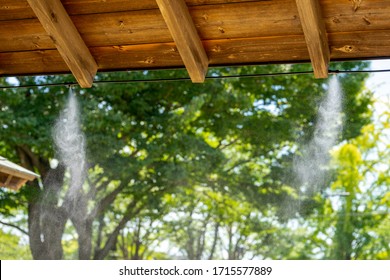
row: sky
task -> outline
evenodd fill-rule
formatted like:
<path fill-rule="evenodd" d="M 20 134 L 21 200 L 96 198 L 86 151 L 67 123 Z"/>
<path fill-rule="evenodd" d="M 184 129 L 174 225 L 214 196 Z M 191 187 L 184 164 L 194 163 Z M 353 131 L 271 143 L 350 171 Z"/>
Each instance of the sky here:
<path fill-rule="evenodd" d="M 390 103 L 390 72 L 386 73 L 377 73 L 371 74 L 370 78 L 366 81 L 366 87 L 374 92 L 374 96 L 377 101 L 380 101 L 375 104 L 374 111 L 374 119 L 379 117 L 378 116 L 386 110 L 388 110 L 384 104 L 381 104 L 381 102 L 387 103 L 389 107 Z M 390 59 L 386 60 L 373 60 L 371 64 L 371 69 L 374 70 L 390 69 Z"/>

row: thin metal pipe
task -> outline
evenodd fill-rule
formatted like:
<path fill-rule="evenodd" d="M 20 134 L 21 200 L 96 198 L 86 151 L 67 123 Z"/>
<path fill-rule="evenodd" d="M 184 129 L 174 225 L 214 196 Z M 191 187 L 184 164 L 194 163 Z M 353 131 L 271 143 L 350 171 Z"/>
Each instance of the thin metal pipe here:
<path fill-rule="evenodd" d="M 349 74 L 370 73 L 383 73 L 390 72 L 390 69 L 386 69 L 370 70 L 340 70 L 334 69 L 336 70 L 329 70 L 328 73 L 331 74 Z"/>
<path fill-rule="evenodd" d="M 238 78 L 248 78 L 271 77 L 279 76 L 300 75 L 306 75 L 313 74 L 313 71 L 301 71 L 299 72 L 284 72 L 268 73 L 246 74 L 235 75 L 217 76 L 207 76 L 205 80 L 218 80 Z M 93 82 L 94 85 L 101 84 L 113 84 L 136 83 L 154 83 L 173 82 L 188 81 L 192 80 L 188 77 L 182 77 L 180 78 L 170 78 L 148 79 L 107 80 L 97 80 Z M 31 84 L 14 85 L 0 86 L 0 89 L 21 89 L 26 88 L 49 87 L 71 87 L 78 86 L 78 82 L 65 82 L 61 83 L 53 83 Z M 336 74 L 346 74 L 377 73 L 381 73 L 390 72 L 390 69 L 368 70 L 344 70 L 330 69 L 328 72 L 333 75 Z"/>

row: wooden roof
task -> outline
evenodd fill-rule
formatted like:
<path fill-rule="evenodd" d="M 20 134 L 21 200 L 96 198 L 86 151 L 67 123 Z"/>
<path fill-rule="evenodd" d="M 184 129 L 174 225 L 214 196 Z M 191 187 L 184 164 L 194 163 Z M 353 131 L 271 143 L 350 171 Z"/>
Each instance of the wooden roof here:
<path fill-rule="evenodd" d="M 96 71 L 179 68 L 186 67 L 192 80 L 196 82 L 203 82 L 208 66 L 219 66 L 276 63 L 312 62 L 315 76 L 321 78 L 326 77 L 329 60 L 361 60 L 390 57 L 390 6 L 388 0 L 61 0 L 0 0 L 0 72 L 2 76 L 72 73 L 83 87 L 91 86 Z"/>
<path fill-rule="evenodd" d="M 21 187 L 28 181 L 34 180 L 36 178 L 40 176 L 24 168 L 9 161 L 5 158 L 0 156 L 0 187 L 6 187 L 12 189 L 17 190 Z"/>

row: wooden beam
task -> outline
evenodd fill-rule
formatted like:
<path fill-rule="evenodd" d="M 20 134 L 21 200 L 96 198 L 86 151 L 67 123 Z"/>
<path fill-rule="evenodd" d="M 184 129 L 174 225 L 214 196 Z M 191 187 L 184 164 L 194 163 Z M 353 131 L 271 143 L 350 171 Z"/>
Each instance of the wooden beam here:
<path fill-rule="evenodd" d="M 27 172 L 13 168 L 10 167 L 0 166 L 0 173 L 7 174 L 5 175 L 11 176 L 11 177 L 12 178 L 7 177 L 9 180 L 7 178 L 7 182 L 12 179 L 13 178 L 12 177 L 16 177 L 25 179 L 30 180 L 34 180 L 34 179 L 39 176 L 35 174 L 27 170 L 26 170 Z"/>
<path fill-rule="evenodd" d="M 14 190 L 18 190 L 24 185 L 27 183 L 27 180 L 23 179 L 20 179 L 13 187 Z"/>
<path fill-rule="evenodd" d="M 204 82 L 208 66 L 208 58 L 197 31 L 184 0 L 156 0 L 162 15 L 175 42 L 178 50 L 191 79 L 195 83 L 199 83 Z"/>
<path fill-rule="evenodd" d="M 322 18 L 321 10 L 320 5 L 318 0 L 296 0 L 296 2 L 306 42 L 310 57 L 314 72 L 316 78 L 328 78 L 328 67 L 330 59 L 330 53 L 325 25 L 325 23 Z"/>
<path fill-rule="evenodd" d="M 27 0 L 36 15 L 46 31 L 49 35 L 67 65 L 82 88 L 92 87 L 93 80 L 98 67 L 88 48 L 85 44 L 69 16 L 63 6 L 60 0 L 47 0 L 43 1 L 39 0 Z"/>
<path fill-rule="evenodd" d="M 13 177 L 12 175 L 8 175 L 8 176 L 5 182 L 4 183 L 5 186 L 8 186 L 11 181 Z"/>

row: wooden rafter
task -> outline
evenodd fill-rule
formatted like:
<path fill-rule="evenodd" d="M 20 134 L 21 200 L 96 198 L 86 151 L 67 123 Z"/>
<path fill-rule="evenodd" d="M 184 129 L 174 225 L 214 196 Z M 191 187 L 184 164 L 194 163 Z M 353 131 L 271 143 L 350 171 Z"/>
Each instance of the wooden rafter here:
<path fill-rule="evenodd" d="M 0 187 L 6 187 L 12 189 L 17 190 L 29 180 L 31 181 L 40 176 L 20 166 L 15 164 L 0 156 Z"/>
<path fill-rule="evenodd" d="M 159 8 L 171 34 L 176 44 L 178 50 L 185 66 L 191 78 L 192 82 L 197 83 L 203 82 L 207 73 L 208 63 L 208 58 L 203 46 L 184 0 L 156 0 Z"/>
<path fill-rule="evenodd" d="M 60 0 L 47 0 L 43 1 L 39 0 L 27 0 L 29 4 L 44 28 L 49 35 L 63 59 L 77 80 L 81 87 L 87 88 L 92 86 L 93 80 L 98 68 L 96 63 L 90 52 L 63 6 Z"/>
<path fill-rule="evenodd" d="M 20 179 L 16 184 L 15 183 L 14 190 L 19 190 L 23 185 L 27 183 L 28 180 L 24 179 Z"/>
<path fill-rule="evenodd" d="M 11 181 L 13 177 L 12 175 L 8 175 L 7 179 L 5 180 L 4 185 L 8 185 Z"/>
<path fill-rule="evenodd" d="M 213 67 L 281 63 L 296 63 L 316 61 L 314 54 L 310 56 L 306 42 L 309 37 L 310 30 L 320 30 L 308 21 L 309 16 L 299 16 L 297 2 L 301 9 L 309 9 L 314 5 L 309 1 L 279 0 L 275 1 L 241 0 L 184 0 L 208 57 L 208 65 Z M 155 0 L 112 0 L 108 1 L 96 0 L 60 0 L 99 66 L 99 71 L 145 70 L 181 68 L 185 66 L 182 58 Z M 326 27 L 331 61 L 354 61 L 390 58 L 390 6 L 386 0 L 361 1 L 364 5 L 355 5 L 354 1 L 326 0 L 318 0 Z M 35 15 L 26 0 L 1 0 L 0 10 L 0 76 L 45 75 L 69 73 L 69 68 L 57 50 L 51 38 Z M 325 39 L 325 30 L 320 37 L 317 33 L 318 48 L 313 47 L 311 53 L 318 54 L 319 60 L 326 77 L 327 47 L 321 47 L 321 36 Z M 308 32 L 303 33 L 302 26 L 310 28 Z M 315 17 L 310 21 L 316 23 Z M 317 16 L 318 21 L 322 16 Z"/>
<path fill-rule="evenodd" d="M 328 67 L 330 59 L 330 53 L 325 25 L 322 17 L 320 5 L 318 0 L 296 0 L 297 5 L 301 23 L 310 57 L 314 72 L 315 78 L 328 78 Z"/>

